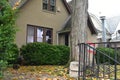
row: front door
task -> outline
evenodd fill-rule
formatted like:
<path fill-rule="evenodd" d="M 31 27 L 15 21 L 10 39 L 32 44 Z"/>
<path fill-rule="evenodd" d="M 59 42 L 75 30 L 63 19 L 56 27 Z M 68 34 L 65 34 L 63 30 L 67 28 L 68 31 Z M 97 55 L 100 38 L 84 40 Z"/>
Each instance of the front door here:
<path fill-rule="evenodd" d="M 65 37 L 65 45 L 68 46 L 69 46 L 69 36 L 66 32 Z"/>

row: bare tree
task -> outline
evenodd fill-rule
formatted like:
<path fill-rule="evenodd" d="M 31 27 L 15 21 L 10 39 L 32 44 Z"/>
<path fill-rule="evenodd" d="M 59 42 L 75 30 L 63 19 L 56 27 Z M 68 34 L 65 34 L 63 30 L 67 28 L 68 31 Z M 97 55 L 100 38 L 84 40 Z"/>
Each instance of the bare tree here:
<path fill-rule="evenodd" d="M 88 0 L 72 0 L 72 8 L 73 12 L 72 17 L 72 23 L 71 38 L 71 59 L 74 60 L 78 60 L 79 49 L 78 44 L 79 43 L 83 43 L 87 41 L 86 29 L 87 25 L 87 20 L 88 16 L 87 18 L 88 14 L 87 12 L 88 6 Z"/>

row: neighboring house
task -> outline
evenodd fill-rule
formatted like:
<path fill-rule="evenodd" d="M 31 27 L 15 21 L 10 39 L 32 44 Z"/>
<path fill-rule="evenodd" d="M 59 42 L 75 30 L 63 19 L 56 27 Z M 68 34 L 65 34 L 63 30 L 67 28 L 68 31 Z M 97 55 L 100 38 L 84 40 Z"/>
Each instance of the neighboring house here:
<path fill-rule="evenodd" d="M 120 49 L 120 16 L 116 16 L 114 17 L 113 17 L 107 20 L 109 21 L 108 24 L 110 28 L 111 26 L 112 34 L 111 41 L 109 41 L 113 43 L 112 46 L 112 47 L 116 47 L 115 46 Z M 114 45 L 115 44 L 117 45 Z"/>
<path fill-rule="evenodd" d="M 102 42 L 102 30 L 103 32 L 102 28 L 102 24 L 100 20 L 94 15 L 90 13 L 89 13 L 91 18 L 94 25 L 97 30 L 98 34 L 97 38 L 98 40 L 98 42 Z M 106 34 L 106 41 L 109 42 L 111 38 L 111 32 L 110 34 L 108 27 L 107 29 L 105 24 Z M 106 23 L 106 20 L 105 21 Z"/>
<path fill-rule="evenodd" d="M 114 34 L 114 33 L 116 30 L 120 22 L 120 16 L 116 16 L 106 19 L 107 27 L 108 28 L 110 33 L 113 34 Z"/>
<path fill-rule="evenodd" d="M 15 41 L 18 46 L 20 47 L 25 44 L 31 42 L 46 42 L 52 44 L 68 45 L 69 47 L 70 40 L 71 22 L 71 10 L 69 6 L 66 1 L 67 0 L 24 0 L 24 2 L 20 3 L 19 6 L 19 11 L 18 15 L 19 15 L 16 21 L 16 25 L 18 26 L 18 30 L 17 32 Z M 95 29 L 91 19 L 88 15 L 88 25 L 87 30 L 88 42 L 96 42 L 97 40 L 97 34 L 96 29 Z M 14 0 L 11 1 L 14 2 Z M 12 5 L 13 7 L 15 6 L 13 5 Z M 10 1 L 12 0 L 8 0 Z"/>
<path fill-rule="evenodd" d="M 107 23 L 109 28 L 110 26 L 111 34 L 112 34 L 111 39 L 112 42 L 119 41 L 120 41 L 120 16 L 117 16 L 107 19 Z"/>

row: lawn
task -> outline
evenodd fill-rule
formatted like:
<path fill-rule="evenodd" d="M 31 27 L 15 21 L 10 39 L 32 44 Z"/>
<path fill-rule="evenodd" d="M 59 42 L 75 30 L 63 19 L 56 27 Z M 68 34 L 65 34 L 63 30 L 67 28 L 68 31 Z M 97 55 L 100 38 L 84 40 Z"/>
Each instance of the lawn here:
<path fill-rule="evenodd" d="M 22 66 L 17 70 L 15 70 L 11 67 L 7 68 L 7 69 L 4 73 L 4 78 L 0 80 L 76 80 L 75 78 L 71 78 L 68 73 L 68 68 L 65 68 L 65 66 L 59 66 L 49 65 L 46 65 L 42 66 Z M 118 79 L 120 79 L 120 70 L 119 71 L 118 69 L 117 74 Z M 87 80 L 98 80 L 95 78 L 91 78 L 87 77 Z M 112 76 L 111 75 L 111 79 L 106 79 L 109 80 L 113 80 Z M 119 68 L 120 69 L 120 66 L 116 66 Z M 105 79 L 99 79 L 102 80 L 107 80 Z M 114 73 L 113 74 L 114 76 Z"/>
<path fill-rule="evenodd" d="M 8 68 L 4 73 L 4 79 L 2 80 L 76 80 L 74 78 L 70 78 L 68 73 L 68 69 L 63 66 L 56 66 L 50 65 L 46 65 L 44 66 L 22 66 L 17 70 L 12 69 L 14 68 Z"/>

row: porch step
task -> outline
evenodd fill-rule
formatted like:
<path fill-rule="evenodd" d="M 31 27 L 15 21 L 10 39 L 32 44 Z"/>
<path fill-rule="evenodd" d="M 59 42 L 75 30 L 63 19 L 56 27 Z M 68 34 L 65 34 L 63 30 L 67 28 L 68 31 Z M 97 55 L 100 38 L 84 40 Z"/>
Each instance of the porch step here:
<path fill-rule="evenodd" d="M 78 77 L 78 72 L 79 62 L 77 61 L 72 61 L 70 64 L 70 68 L 69 73 L 70 77 Z M 80 67 L 83 68 L 83 64 L 81 64 Z M 82 75 L 82 73 L 79 74 Z"/>

